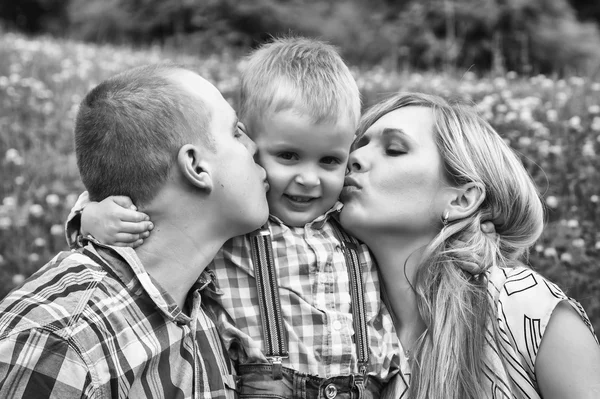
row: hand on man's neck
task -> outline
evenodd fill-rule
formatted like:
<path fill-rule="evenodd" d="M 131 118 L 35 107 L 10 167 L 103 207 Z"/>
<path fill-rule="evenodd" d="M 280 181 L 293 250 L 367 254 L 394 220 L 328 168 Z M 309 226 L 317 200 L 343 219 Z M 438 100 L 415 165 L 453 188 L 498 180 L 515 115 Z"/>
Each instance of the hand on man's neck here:
<path fill-rule="evenodd" d="M 209 210 L 202 211 L 202 206 L 181 205 L 178 201 L 173 201 L 167 206 L 160 204 L 147 207 L 143 210 L 150 215 L 155 226 L 149 237 L 144 240 L 144 244 L 135 250 L 145 269 L 174 299 L 182 309 L 189 290 L 215 256 L 224 243 L 230 238 L 221 233 L 218 225 L 220 221 L 211 219 Z M 155 201 L 171 201 L 168 195 L 164 199 L 159 198 Z"/>

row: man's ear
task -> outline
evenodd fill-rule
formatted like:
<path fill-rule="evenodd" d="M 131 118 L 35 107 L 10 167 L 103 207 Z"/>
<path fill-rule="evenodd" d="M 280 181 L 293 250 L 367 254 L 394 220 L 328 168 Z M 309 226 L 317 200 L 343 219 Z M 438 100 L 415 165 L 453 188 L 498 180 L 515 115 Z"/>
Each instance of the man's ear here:
<path fill-rule="evenodd" d="M 479 183 L 471 182 L 458 187 L 451 188 L 451 199 L 444 213 L 447 213 L 447 217 L 448 221 L 459 220 L 470 216 L 477 211 L 485 199 L 486 195 L 484 186 Z"/>
<path fill-rule="evenodd" d="M 205 159 L 201 150 L 197 146 L 190 144 L 186 144 L 181 147 L 178 153 L 177 160 L 180 171 L 184 178 L 191 184 L 201 189 L 206 190 L 209 192 L 213 190 L 213 180 L 210 171 L 209 163 Z"/>

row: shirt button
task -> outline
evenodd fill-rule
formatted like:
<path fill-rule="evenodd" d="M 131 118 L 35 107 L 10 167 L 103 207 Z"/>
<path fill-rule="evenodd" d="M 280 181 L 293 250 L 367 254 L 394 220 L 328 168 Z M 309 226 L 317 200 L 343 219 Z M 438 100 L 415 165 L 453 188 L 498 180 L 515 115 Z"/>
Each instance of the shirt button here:
<path fill-rule="evenodd" d="M 339 320 L 335 320 L 332 325 L 335 330 L 337 331 L 341 330 L 342 326 L 342 324 Z"/>
<path fill-rule="evenodd" d="M 334 384 L 330 384 L 326 386 L 325 390 L 325 394 L 328 399 L 332 399 L 336 397 L 337 395 L 337 389 L 335 385 Z"/>

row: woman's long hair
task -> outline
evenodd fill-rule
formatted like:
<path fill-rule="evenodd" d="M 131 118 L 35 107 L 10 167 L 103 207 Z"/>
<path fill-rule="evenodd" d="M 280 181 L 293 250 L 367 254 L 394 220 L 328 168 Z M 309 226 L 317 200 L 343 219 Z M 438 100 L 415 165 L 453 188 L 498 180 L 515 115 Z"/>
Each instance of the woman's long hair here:
<path fill-rule="evenodd" d="M 495 318 L 493 305 L 488 294 L 485 273 L 491 266 L 510 267 L 518 263 L 519 258 L 535 243 L 543 228 L 544 209 L 537 189 L 518 157 L 491 126 L 471 107 L 449 102 L 437 96 L 415 93 L 401 93 L 367 110 L 357 131 L 359 136 L 383 115 L 406 106 L 430 107 L 434 116 L 434 135 L 443 163 L 448 181 L 457 186 L 471 182 L 480 183 L 485 189 L 485 200 L 472 216 L 443 225 L 440 218 L 440 232 L 427 247 L 413 282 L 420 314 L 427 328 L 413 350 L 414 359 L 409 397 L 418 399 L 465 398 L 479 399 L 487 396 L 484 390 L 483 362 L 486 331 L 486 325 Z M 498 238 L 490 238 L 480 230 L 483 221 L 493 221 Z"/>

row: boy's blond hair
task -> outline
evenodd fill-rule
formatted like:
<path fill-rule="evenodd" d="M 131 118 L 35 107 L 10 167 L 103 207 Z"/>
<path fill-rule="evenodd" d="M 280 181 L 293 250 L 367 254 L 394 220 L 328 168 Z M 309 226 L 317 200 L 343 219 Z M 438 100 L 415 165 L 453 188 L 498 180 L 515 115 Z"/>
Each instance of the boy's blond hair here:
<path fill-rule="evenodd" d="M 249 128 L 249 134 L 253 133 L 252 125 L 268 114 L 290 109 L 296 110 L 303 115 L 309 116 L 313 123 L 336 123 L 342 118 L 348 118 L 355 127 L 359 122 L 361 108 L 360 93 L 356 82 L 349 69 L 333 46 L 319 40 L 300 37 L 281 37 L 263 45 L 248 56 L 241 75 L 240 110 L 240 118 Z"/>

